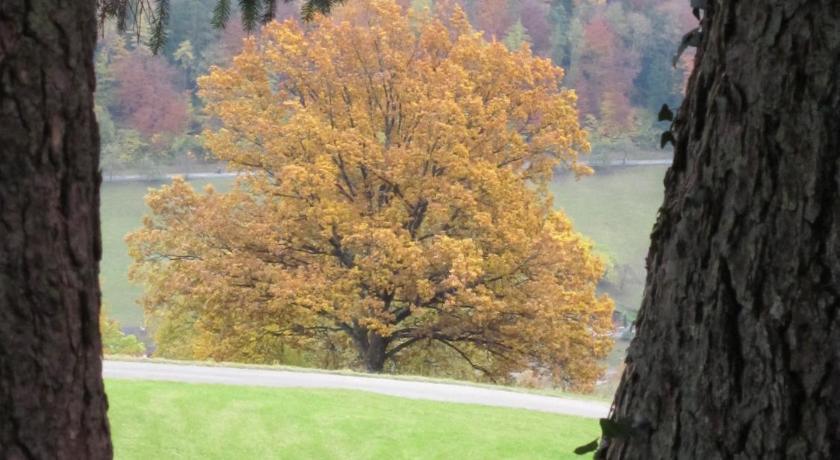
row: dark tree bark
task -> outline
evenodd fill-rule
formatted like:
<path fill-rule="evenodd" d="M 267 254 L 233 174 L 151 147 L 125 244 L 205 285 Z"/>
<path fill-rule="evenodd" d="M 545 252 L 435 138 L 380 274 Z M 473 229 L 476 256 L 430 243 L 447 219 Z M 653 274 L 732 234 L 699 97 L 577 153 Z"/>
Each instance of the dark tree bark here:
<path fill-rule="evenodd" d="M 840 458 L 840 179 L 840 4 L 837 0 L 709 1 L 703 25 L 705 31 L 686 98 L 675 122 L 675 160 L 665 179 L 666 198 L 652 236 L 646 292 L 611 418 L 630 429 L 628 434 L 605 440 L 597 456 L 611 459 Z"/>
<path fill-rule="evenodd" d="M 377 333 L 363 328 L 357 328 L 352 335 L 352 336 L 357 349 L 360 361 L 363 363 L 367 372 L 376 373 L 381 373 L 384 367 L 384 364 L 387 357 L 386 350 L 390 341 Z"/>
<path fill-rule="evenodd" d="M 101 378 L 101 345 L 98 325 L 100 296 L 97 273 L 100 254 L 98 135 L 93 109 L 94 72 L 93 55 L 96 39 L 95 0 L 0 0 L 0 459 L 38 458 L 97 459 L 111 457 L 106 399 Z"/>

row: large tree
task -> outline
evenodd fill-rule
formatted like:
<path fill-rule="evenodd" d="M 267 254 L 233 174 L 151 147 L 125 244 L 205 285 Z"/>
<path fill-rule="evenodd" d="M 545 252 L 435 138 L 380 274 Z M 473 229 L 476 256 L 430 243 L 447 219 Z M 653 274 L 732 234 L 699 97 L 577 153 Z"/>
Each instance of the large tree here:
<path fill-rule="evenodd" d="M 97 18 L 115 14 L 124 16 L 146 0 L 57 1 L 45 0 L 0 0 L 0 458 L 110 458 L 111 452 L 101 371 L 101 345 L 99 329 L 100 299 L 97 270 L 101 251 L 99 213 L 99 140 L 93 105 L 94 77 L 93 56 L 97 33 Z M 313 0 L 303 3 L 309 12 L 328 8 L 334 0 Z M 258 10 L 263 1 L 247 0 L 240 3 Z"/>
<path fill-rule="evenodd" d="M 99 190 L 99 141 L 93 106 L 94 73 L 93 56 L 97 31 L 95 1 L 68 2 L 3 0 L 0 4 L 0 458 L 108 458 L 111 452 L 100 358 L 98 263 L 100 257 Z"/>
<path fill-rule="evenodd" d="M 569 387 L 589 387 L 599 375 L 597 361 L 610 347 L 611 302 L 594 294 L 603 266 L 561 212 L 553 210 L 547 188 L 555 166 L 564 165 L 587 173 L 576 157 L 587 148 L 586 137 L 578 124 L 574 92 L 559 87 L 563 71 L 526 50 L 512 53 L 499 43 L 487 43 L 471 29 L 460 9 L 451 16 L 407 18 L 393 0 L 356 1 L 306 29 L 291 21 L 266 25 L 259 40 L 250 40 L 230 68 L 216 69 L 199 81 L 208 112 L 219 119 L 220 127 L 206 133 L 207 146 L 230 166 L 247 172 L 229 193 L 198 194 L 182 181 L 149 195 L 152 214 L 142 230 L 128 237 L 137 264 L 132 274 L 147 283 L 146 310 L 171 325 L 194 318 L 195 350 L 202 358 L 272 360 L 272 336 L 287 345 L 327 344 L 355 350 L 368 371 L 382 371 L 384 362 L 436 347 L 492 376 L 504 378 L 512 371 L 535 366 Z"/>
<path fill-rule="evenodd" d="M 616 459 L 727 458 L 838 458 L 840 452 L 840 211 L 840 2 L 832 0 L 748 1 L 724 0 L 706 3 L 703 34 L 687 96 L 673 125 L 676 142 L 674 163 L 666 177 L 666 198 L 652 236 L 646 294 L 637 322 L 638 334 L 631 346 L 612 416 L 619 426 L 601 449 L 600 457 Z"/>

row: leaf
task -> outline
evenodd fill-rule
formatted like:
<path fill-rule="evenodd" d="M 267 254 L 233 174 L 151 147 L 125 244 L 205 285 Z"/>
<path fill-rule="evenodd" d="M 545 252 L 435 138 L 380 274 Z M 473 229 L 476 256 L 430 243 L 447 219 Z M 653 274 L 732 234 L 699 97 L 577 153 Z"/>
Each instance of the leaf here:
<path fill-rule="evenodd" d="M 669 130 L 662 133 L 660 139 L 660 149 L 664 149 L 667 144 L 670 143 L 675 146 L 675 139 L 673 133 Z"/>
<path fill-rule="evenodd" d="M 683 53 L 689 46 L 693 47 L 697 47 L 700 45 L 702 38 L 702 30 L 698 27 L 693 29 L 687 33 L 683 36 L 676 52 L 672 59 L 672 64 L 675 68 Z"/>
<path fill-rule="evenodd" d="M 574 449 L 574 453 L 578 455 L 584 455 L 588 453 L 593 452 L 598 449 L 599 443 L 599 437 L 589 443 L 580 446 Z"/>
<path fill-rule="evenodd" d="M 672 121 L 674 117 L 673 113 L 670 109 L 667 104 L 663 104 L 658 114 L 658 121 Z"/>

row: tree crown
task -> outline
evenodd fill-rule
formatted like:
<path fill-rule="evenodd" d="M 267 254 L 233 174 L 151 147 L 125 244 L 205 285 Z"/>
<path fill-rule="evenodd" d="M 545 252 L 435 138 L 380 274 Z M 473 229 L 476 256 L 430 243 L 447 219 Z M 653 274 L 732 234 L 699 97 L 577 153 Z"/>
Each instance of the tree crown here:
<path fill-rule="evenodd" d="M 462 12 L 403 15 L 398 5 L 386 0 L 359 1 L 337 10 L 334 18 L 319 18 L 309 27 L 291 21 L 266 25 L 259 39 L 251 38 L 229 68 L 216 68 L 200 80 L 201 94 L 219 125 L 205 134 L 209 149 L 244 173 L 229 193 L 197 193 L 181 180 L 148 195 L 152 216 L 128 239 L 136 262 L 132 276 L 147 283 L 146 308 L 165 321 L 194 321 L 194 353 L 206 357 L 271 360 L 271 340 L 300 348 L 354 350 L 369 369 L 378 370 L 386 360 L 407 363 L 420 351 L 467 364 L 489 376 L 503 378 L 512 371 L 534 366 L 570 386 L 588 386 L 598 374 L 597 360 L 609 349 L 612 303 L 595 295 L 595 286 L 603 272 L 602 264 L 562 212 L 554 211 L 546 189 L 554 168 L 563 165 L 582 175 L 590 171 L 577 157 L 588 149 L 585 132 L 578 126 L 574 92 L 560 87 L 563 71 L 523 48 L 512 53 L 499 43 L 488 43 L 469 26 Z"/>

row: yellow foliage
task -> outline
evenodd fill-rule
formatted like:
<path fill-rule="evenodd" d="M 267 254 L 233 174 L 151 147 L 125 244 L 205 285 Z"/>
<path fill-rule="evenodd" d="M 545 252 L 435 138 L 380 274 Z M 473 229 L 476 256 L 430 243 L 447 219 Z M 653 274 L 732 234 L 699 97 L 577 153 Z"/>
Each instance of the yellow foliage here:
<path fill-rule="evenodd" d="M 143 356 L 146 351 L 145 345 L 136 336 L 123 333 L 120 326 L 117 321 L 108 318 L 104 306 L 100 311 L 100 316 L 99 321 L 102 344 L 102 351 L 104 355 L 116 355 Z"/>
<path fill-rule="evenodd" d="M 259 38 L 251 38 L 229 68 L 216 68 L 199 80 L 201 97 L 220 128 L 205 133 L 209 149 L 243 173 L 230 193 L 197 192 L 181 179 L 147 195 L 151 215 L 128 240 L 134 261 L 132 276 L 146 284 L 145 310 L 160 322 L 189 320 L 190 347 L 197 358 L 275 360 L 272 343 L 329 355 L 345 366 L 349 355 L 372 371 L 410 357 L 412 350 L 431 347 L 492 377 L 506 379 L 510 372 L 533 367 L 566 387 L 588 388 L 601 372 L 596 363 L 610 348 L 612 301 L 594 294 L 603 266 L 563 213 L 553 210 L 547 187 L 555 167 L 564 166 L 581 175 L 591 172 L 577 157 L 589 149 L 584 131 L 578 126 L 575 92 L 561 87 L 563 71 L 526 50 L 510 52 L 500 43 L 487 43 L 468 25 L 461 10 L 404 15 L 392 0 L 357 0 L 308 26 L 291 21 L 266 25 Z"/>

